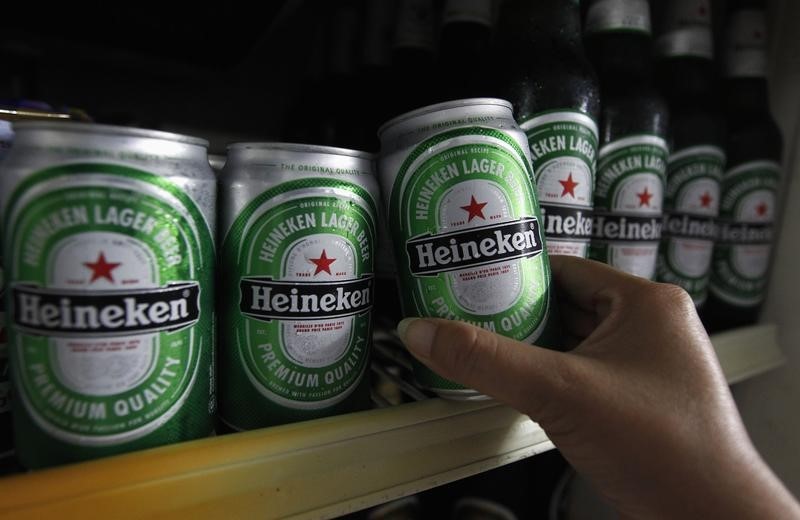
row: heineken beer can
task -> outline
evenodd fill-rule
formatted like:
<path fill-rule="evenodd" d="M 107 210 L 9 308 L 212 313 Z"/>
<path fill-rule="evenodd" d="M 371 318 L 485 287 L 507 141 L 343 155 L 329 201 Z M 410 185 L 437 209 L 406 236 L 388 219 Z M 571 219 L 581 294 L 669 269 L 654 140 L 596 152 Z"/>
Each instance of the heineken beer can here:
<path fill-rule="evenodd" d="M 205 436 L 211 432 L 214 409 L 212 352 L 214 347 L 213 321 L 214 228 L 216 185 L 208 163 L 205 140 L 162 132 L 78 123 L 27 122 L 15 124 L 15 142 L 0 171 L 8 337 L 14 394 L 13 413 L 16 450 L 23 466 L 34 468 L 125 452 Z"/>
<path fill-rule="evenodd" d="M 222 240 L 220 317 L 224 336 L 220 346 L 220 419 L 231 429 L 244 430 L 347 412 L 370 407 L 368 369 L 374 287 L 373 267 L 377 229 L 378 188 L 374 173 L 374 157 L 367 153 L 329 147 L 279 143 L 243 143 L 229 146 L 227 163 L 220 177 L 220 228 Z"/>
<path fill-rule="evenodd" d="M 521 341 L 552 347 L 557 338 L 550 287 L 551 274 L 541 226 L 542 221 L 532 182 L 532 171 L 527 138 L 514 121 L 510 103 L 504 100 L 479 98 L 449 102 L 418 109 L 388 122 L 378 131 L 381 142 L 379 177 L 388 213 L 403 300 L 403 311 L 406 316 L 437 317 L 464 321 Z M 439 376 L 420 364 L 414 366 L 417 382 L 444 397 L 455 399 L 481 399 L 482 395 Z"/>
<path fill-rule="evenodd" d="M 0 251 L 0 460 L 13 454 L 13 440 L 11 420 L 11 387 L 7 345 L 7 334 L 6 327 L 2 253 Z M 14 135 L 12 123 L 27 120 L 69 120 L 69 114 L 49 112 L 20 108 L 0 107 L 0 164 L 11 149 Z"/>

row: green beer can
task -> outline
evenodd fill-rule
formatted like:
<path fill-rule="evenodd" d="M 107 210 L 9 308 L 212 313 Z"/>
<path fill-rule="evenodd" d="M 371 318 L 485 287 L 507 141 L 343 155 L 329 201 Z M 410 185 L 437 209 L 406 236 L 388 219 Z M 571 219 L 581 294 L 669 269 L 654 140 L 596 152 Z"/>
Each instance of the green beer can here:
<path fill-rule="evenodd" d="M 1 183 L 8 339 L 14 393 L 13 412 L 16 451 L 24 467 L 35 468 L 104 456 L 206 436 L 212 431 L 213 417 L 214 228 L 216 185 L 208 163 L 205 140 L 162 132 L 78 123 L 27 122 L 15 124 L 15 144 L 2 164 Z"/>
<path fill-rule="evenodd" d="M 381 143 L 379 175 L 393 241 L 405 315 L 452 319 L 467 322 L 518 340 L 551 347 L 558 340 L 554 304 L 551 297 L 551 275 L 537 199 L 532 183 L 531 159 L 527 138 L 514 121 L 509 101 L 489 98 L 474 98 L 443 103 L 422 108 L 391 120 L 378 131 Z M 481 399 L 485 396 L 441 377 L 417 363 L 413 372 L 419 384 L 446 398 L 462 400 Z"/>
<path fill-rule="evenodd" d="M 220 230 L 224 234 L 220 274 L 220 418 L 229 429 L 245 430 L 365 409 L 371 406 L 368 373 L 374 291 L 373 269 L 378 213 L 378 191 L 373 154 L 331 147 L 280 143 L 242 143 L 229 146 L 228 159 L 220 178 Z"/>

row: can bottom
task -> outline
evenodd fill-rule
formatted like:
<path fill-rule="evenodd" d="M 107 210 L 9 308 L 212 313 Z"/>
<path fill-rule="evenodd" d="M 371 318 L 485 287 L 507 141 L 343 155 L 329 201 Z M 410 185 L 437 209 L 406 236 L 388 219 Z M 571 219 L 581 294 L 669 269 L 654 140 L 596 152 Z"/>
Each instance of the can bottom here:
<path fill-rule="evenodd" d="M 426 388 L 435 393 L 440 397 L 444 399 L 459 401 L 480 401 L 491 400 L 491 397 L 473 390 L 469 389 L 452 390 L 433 388 Z"/>

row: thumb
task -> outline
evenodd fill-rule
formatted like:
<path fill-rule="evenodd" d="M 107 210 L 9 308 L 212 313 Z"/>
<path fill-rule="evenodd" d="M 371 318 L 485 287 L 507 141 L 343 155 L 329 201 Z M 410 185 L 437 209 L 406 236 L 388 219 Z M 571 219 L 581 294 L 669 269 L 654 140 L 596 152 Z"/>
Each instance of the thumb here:
<path fill-rule="evenodd" d="M 573 368 L 574 356 L 522 343 L 465 323 L 441 319 L 419 318 L 407 318 L 398 323 L 398 334 L 408 349 L 417 359 L 442 376 L 491 396 L 529 415 L 536 420 L 540 420 L 546 406 L 554 404 L 572 384 L 569 375 Z"/>

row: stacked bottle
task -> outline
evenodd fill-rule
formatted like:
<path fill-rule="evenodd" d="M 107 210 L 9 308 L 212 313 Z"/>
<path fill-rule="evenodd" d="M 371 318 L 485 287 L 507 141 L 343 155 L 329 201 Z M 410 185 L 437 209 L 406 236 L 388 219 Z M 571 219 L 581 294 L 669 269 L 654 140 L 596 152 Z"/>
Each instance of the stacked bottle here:
<path fill-rule="evenodd" d="M 679 285 L 689 293 L 698 307 L 705 302 L 708 290 L 708 280 L 714 242 L 714 220 L 718 214 L 720 183 L 725 162 L 723 124 L 717 103 L 711 18 L 710 0 L 682 0 L 670 2 L 662 13 L 661 35 L 655 44 L 659 60 L 659 84 L 668 101 L 671 117 L 671 153 L 667 170 L 667 185 L 664 202 L 665 214 L 662 245 L 659 255 L 657 275 L 658 280 Z"/>
<path fill-rule="evenodd" d="M 594 193 L 595 214 L 590 258 L 605 262 L 621 270 L 650 279 L 654 278 L 661 231 L 662 206 L 668 149 L 667 142 L 668 109 L 664 100 L 654 87 L 651 52 L 652 46 L 649 4 L 646 0 L 596 0 L 589 5 L 586 17 L 585 37 L 592 61 L 598 73 L 603 101 L 600 130 L 600 149 L 598 155 L 597 181 Z"/>
<path fill-rule="evenodd" d="M 600 112 L 598 83 L 584 52 L 581 40 L 579 3 L 575 1 L 547 0 L 532 2 L 508 0 L 501 7 L 498 23 L 498 53 L 505 61 L 500 69 L 502 78 L 501 96 L 513 102 L 515 117 L 528 137 L 534 174 L 534 181 L 545 221 L 544 228 L 549 253 L 586 257 L 591 236 L 591 217 L 598 139 L 597 120 Z"/>
<path fill-rule="evenodd" d="M 727 144 L 728 168 L 723 176 L 717 240 L 713 257 L 708 304 L 703 315 L 707 327 L 713 331 L 756 322 L 765 296 L 780 176 L 781 134 L 769 111 L 766 75 L 766 27 L 763 3 L 741 0 L 732 4 L 728 24 L 726 51 L 726 108 L 728 123 Z"/>

